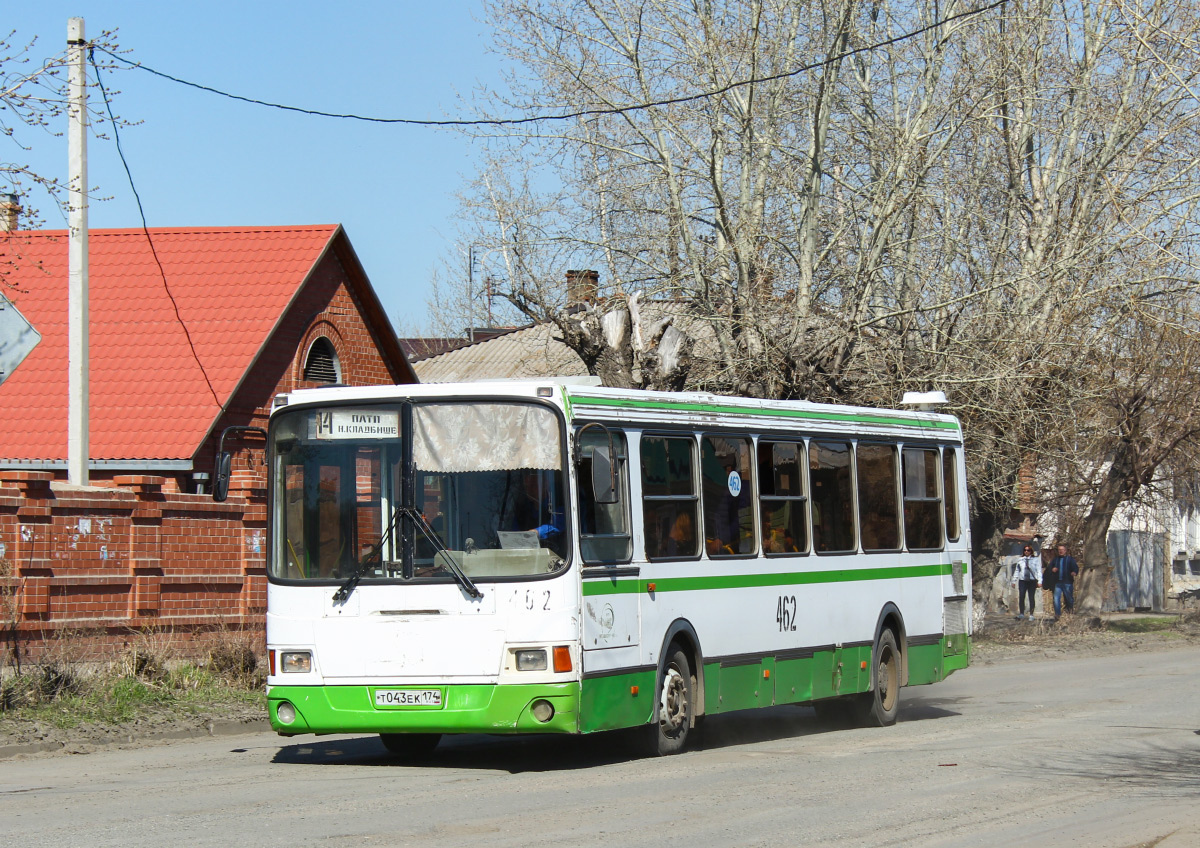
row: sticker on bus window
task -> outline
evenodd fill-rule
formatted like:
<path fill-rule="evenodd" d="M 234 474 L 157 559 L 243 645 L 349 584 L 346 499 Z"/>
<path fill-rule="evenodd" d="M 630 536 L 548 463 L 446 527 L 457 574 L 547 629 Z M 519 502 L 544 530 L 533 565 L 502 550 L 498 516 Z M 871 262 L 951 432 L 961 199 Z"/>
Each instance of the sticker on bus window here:
<path fill-rule="evenodd" d="M 399 437 L 399 411 L 347 410 L 331 410 L 313 413 L 310 419 L 310 438 L 320 440 L 384 439 L 394 439 Z"/>
<path fill-rule="evenodd" d="M 739 497 L 742 487 L 742 480 L 738 471 L 732 469 L 729 473 L 727 482 L 728 490 L 731 496 L 735 497 Z"/>

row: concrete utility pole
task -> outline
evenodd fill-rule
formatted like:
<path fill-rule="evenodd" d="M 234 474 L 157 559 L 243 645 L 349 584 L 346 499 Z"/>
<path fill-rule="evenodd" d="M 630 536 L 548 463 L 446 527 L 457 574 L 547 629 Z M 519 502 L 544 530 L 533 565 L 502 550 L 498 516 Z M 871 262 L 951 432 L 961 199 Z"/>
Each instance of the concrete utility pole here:
<path fill-rule="evenodd" d="M 69 172 L 68 176 L 69 220 L 69 414 L 68 449 L 68 481 L 75 485 L 87 485 L 89 481 L 89 384 L 88 238 L 87 129 L 88 123 L 84 18 L 69 18 L 67 32 L 69 76 L 68 131 Z"/>

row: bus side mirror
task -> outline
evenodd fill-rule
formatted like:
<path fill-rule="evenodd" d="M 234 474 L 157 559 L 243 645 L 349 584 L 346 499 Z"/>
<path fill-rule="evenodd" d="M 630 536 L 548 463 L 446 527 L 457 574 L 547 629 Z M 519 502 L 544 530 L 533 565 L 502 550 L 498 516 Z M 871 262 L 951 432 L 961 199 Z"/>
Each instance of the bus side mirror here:
<path fill-rule="evenodd" d="M 591 481 L 594 502 L 598 504 L 614 504 L 618 502 L 616 487 L 616 478 L 607 446 L 595 446 L 592 448 Z"/>
<path fill-rule="evenodd" d="M 232 453 L 223 451 L 217 454 L 214 465 L 212 497 L 215 502 L 223 502 L 227 500 L 231 469 Z"/>

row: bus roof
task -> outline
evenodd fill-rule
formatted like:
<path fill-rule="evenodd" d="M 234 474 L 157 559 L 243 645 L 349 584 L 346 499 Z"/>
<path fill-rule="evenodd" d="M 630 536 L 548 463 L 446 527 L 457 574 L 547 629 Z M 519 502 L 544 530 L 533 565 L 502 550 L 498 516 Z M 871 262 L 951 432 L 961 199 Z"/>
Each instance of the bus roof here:
<path fill-rule="evenodd" d="M 787 431 L 840 434 L 873 434 L 962 443 L 961 427 L 955 416 L 928 411 L 863 407 L 789 400 L 773 400 L 719 395 L 705 392 L 673 392 L 610 388 L 597 385 L 595 378 L 544 378 L 536 380 L 505 380 L 462 383 L 419 384 L 302 389 L 277 398 L 275 408 L 298 405 L 413 399 L 491 397 L 544 399 L 562 408 L 570 420 L 655 426 Z"/>

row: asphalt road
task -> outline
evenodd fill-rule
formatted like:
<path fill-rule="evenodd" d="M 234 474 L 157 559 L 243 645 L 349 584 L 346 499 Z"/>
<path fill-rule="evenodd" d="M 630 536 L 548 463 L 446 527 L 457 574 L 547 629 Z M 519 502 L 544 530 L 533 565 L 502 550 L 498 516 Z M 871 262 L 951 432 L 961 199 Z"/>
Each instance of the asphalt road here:
<path fill-rule="evenodd" d="M 0 761 L 0 846 L 399 845 L 475 846 L 810 845 L 1035 846 L 1143 846 L 1200 846 L 1200 651 L 1193 649 L 1001 663 L 961 671 L 942 684 L 905 690 L 899 724 L 887 729 L 839 729 L 820 722 L 804 707 L 709 718 L 702 748 L 664 759 L 636 759 L 619 736 L 574 739 L 466 737 L 445 742 L 432 761 L 419 767 L 393 764 L 375 737 L 281 738 L 266 734 L 186 741 L 83 755 L 35 755 Z"/>

